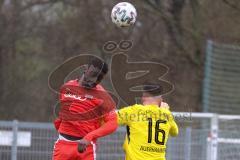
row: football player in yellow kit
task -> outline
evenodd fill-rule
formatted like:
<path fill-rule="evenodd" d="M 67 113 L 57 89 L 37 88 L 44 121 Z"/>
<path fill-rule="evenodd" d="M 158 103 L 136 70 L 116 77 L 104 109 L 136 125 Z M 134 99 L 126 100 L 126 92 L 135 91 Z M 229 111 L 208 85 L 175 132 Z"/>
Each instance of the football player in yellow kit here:
<path fill-rule="evenodd" d="M 166 145 L 169 135 L 174 136 L 178 136 L 178 127 L 170 111 L 167 103 L 162 102 L 161 90 L 152 88 L 155 85 L 149 85 L 144 87 L 144 91 L 142 97 L 142 104 L 137 104 L 123 108 L 118 111 L 118 125 L 127 125 L 127 135 L 125 139 L 124 146 L 123 146 L 126 156 L 126 160 L 165 160 Z"/>

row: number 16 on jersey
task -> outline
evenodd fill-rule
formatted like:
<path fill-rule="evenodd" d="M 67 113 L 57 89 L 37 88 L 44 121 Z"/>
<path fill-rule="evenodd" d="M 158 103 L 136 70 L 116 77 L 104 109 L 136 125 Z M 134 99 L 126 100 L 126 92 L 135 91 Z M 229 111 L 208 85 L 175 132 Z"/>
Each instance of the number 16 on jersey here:
<path fill-rule="evenodd" d="M 156 123 L 155 126 L 155 131 L 154 135 L 153 134 L 152 132 L 153 124 L 152 118 L 148 118 L 148 143 L 152 143 L 152 140 L 153 136 L 154 136 L 154 137 L 155 143 L 160 145 L 164 145 L 165 141 L 165 131 L 160 128 L 160 125 L 161 123 L 166 124 L 167 121 L 165 120 L 158 120 L 154 123 Z M 160 141 L 159 138 L 159 134 L 162 134 L 162 138 Z"/>

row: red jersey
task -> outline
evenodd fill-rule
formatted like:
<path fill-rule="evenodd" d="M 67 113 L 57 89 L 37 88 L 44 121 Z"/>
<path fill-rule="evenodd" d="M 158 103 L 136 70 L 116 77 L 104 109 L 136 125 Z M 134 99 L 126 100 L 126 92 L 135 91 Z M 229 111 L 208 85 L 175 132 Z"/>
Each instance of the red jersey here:
<path fill-rule="evenodd" d="M 97 132 L 93 132 L 102 126 L 102 122 L 112 121 L 116 121 L 115 107 L 115 103 L 111 97 L 104 89 L 99 83 L 95 88 L 91 89 L 87 89 L 80 86 L 78 80 L 71 80 L 66 83 L 61 87 L 60 92 L 60 100 L 61 108 L 59 114 L 59 120 L 55 121 L 55 125 L 59 133 L 63 133 L 69 135 L 79 137 L 84 137 L 89 140 L 94 140 L 99 137 L 103 136 L 109 132 L 105 130 L 101 130 Z M 113 127 L 117 128 L 117 124 L 113 126 Z"/>

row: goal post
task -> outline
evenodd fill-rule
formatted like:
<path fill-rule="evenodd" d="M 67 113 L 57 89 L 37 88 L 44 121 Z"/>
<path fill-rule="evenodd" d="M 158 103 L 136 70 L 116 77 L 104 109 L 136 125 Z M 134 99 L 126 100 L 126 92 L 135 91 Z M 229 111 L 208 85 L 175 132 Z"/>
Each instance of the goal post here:
<path fill-rule="evenodd" d="M 188 120 L 191 120 L 191 130 L 189 130 L 189 126 L 185 129 L 189 131 L 185 134 L 191 135 L 191 133 L 187 133 L 190 131 L 194 131 L 197 127 L 196 126 L 197 121 L 201 122 L 200 123 L 200 129 L 209 131 L 208 132 L 207 137 L 203 138 L 207 143 L 206 150 L 205 159 L 210 160 L 230 159 L 232 158 L 228 158 L 233 156 L 232 160 L 233 159 L 239 159 L 240 157 L 240 156 L 236 156 L 240 150 L 240 135 L 238 132 L 240 128 L 239 126 L 240 120 L 240 115 L 222 115 L 211 113 L 201 113 L 191 112 L 187 113 L 183 112 L 173 112 L 174 118 L 178 119 L 177 115 L 178 116 L 182 115 L 189 116 Z M 193 136 L 190 141 L 185 142 L 196 143 L 192 140 Z M 194 150 L 193 150 L 191 151 L 190 151 L 190 155 L 194 152 Z M 198 137 L 201 137 L 200 133 L 199 133 Z M 179 128 L 182 128 L 181 124 Z M 187 154 L 188 156 L 186 157 L 189 157 L 189 153 Z M 188 149 L 191 150 L 191 147 Z M 182 123 L 181 121 L 180 124 Z M 187 122 L 182 122 L 185 123 Z M 203 156 L 204 158 L 204 153 Z"/>

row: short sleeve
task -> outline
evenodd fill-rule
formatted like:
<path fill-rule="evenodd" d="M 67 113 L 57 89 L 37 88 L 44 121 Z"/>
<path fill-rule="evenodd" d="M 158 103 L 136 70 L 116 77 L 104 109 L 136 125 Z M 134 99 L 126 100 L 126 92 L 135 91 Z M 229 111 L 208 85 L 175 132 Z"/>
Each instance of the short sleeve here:
<path fill-rule="evenodd" d="M 125 107 L 117 111 L 117 117 L 119 126 L 120 125 L 129 125 L 131 121 L 130 120 L 130 115 L 131 115 L 133 111 L 133 107 L 131 106 L 127 107 Z"/>

